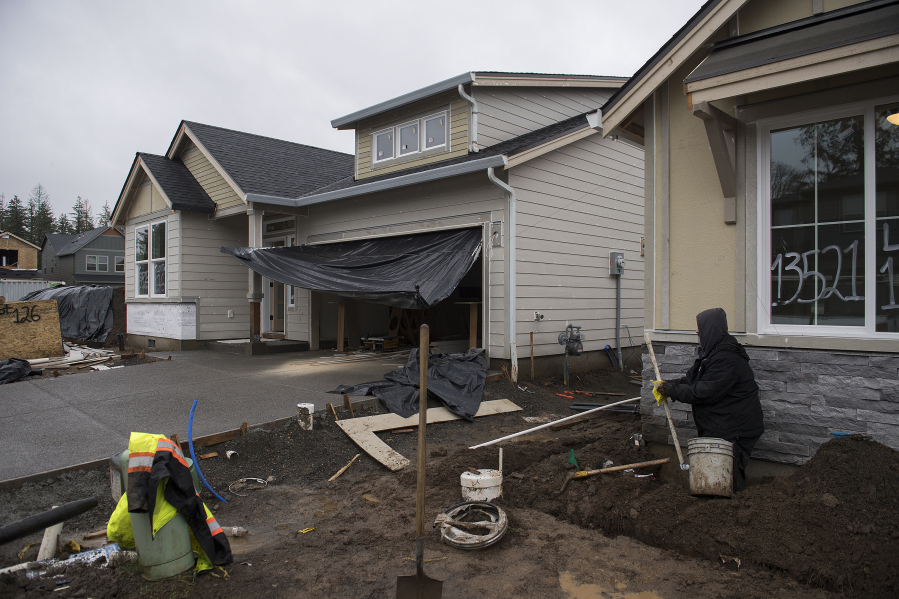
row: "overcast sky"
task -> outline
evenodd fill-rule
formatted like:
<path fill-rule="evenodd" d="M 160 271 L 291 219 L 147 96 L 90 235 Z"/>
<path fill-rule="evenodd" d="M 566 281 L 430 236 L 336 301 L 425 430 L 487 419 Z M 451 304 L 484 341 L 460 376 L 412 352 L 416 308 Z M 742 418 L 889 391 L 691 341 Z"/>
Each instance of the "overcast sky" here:
<path fill-rule="evenodd" d="M 113 207 L 137 151 L 163 154 L 183 119 L 351 153 L 353 132 L 332 130 L 330 120 L 413 90 L 471 70 L 515 71 L 630 76 L 702 5 L 701 0 L 562 1 L 558 0 L 467 1 L 450 3 L 337 0 L 309 2 L 154 1 L 0 1 L 0 193 L 25 199 L 38 181 L 47 187 L 55 212 L 70 211 L 77 195 L 89 198 L 95 216 L 105 201 Z"/>

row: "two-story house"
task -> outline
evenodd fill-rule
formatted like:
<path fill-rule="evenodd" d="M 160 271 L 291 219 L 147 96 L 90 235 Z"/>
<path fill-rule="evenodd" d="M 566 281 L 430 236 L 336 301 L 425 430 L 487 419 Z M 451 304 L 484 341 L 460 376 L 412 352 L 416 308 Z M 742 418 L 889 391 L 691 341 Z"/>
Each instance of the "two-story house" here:
<path fill-rule="evenodd" d="M 356 150 L 352 156 L 192 123 L 183 123 L 164 158 L 139 153 L 115 210 L 114 223 L 125 225 L 128 237 L 129 333 L 134 344 L 151 338 L 156 346 L 193 347 L 196 341 L 262 334 L 309 342 L 312 348 L 335 346 L 338 334 L 357 346 L 355 334 L 391 331 L 398 316 L 389 305 L 347 298 L 351 290 L 290 285 L 288 274 L 267 278 L 246 270 L 260 265 L 219 252 L 220 247 L 330 246 L 330 253 L 351 253 L 364 242 L 373 248 L 399 236 L 468 231 L 476 246 L 477 257 L 449 296 L 417 317 L 429 322 L 437 341 L 466 343 L 472 338 L 492 359 L 516 364 L 518 352 L 529 353 L 531 333 L 539 369 L 558 361 L 563 351 L 557 340 L 568 322 L 581 326 L 586 338 L 581 366 L 608 363 L 603 347 L 616 345 L 616 276 L 610 276 L 609 252 L 623 252 L 627 265 L 621 278 L 621 318 L 635 336 L 642 333 L 643 150 L 623 140 L 602 138 L 595 123 L 596 111 L 626 79 L 614 77 L 469 72 L 331 121 L 334 128 L 353 132 Z M 383 287 L 391 290 L 405 283 L 399 273 Z"/>
<path fill-rule="evenodd" d="M 64 281 L 68 285 L 93 285 L 117 287 L 123 287 L 125 283 L 125 239 L 123 233 L 115 227 L 103 226 L 76 235 L 54 234 L 46 234 L 41 244 L 42 272 L 47 279 Z"/>

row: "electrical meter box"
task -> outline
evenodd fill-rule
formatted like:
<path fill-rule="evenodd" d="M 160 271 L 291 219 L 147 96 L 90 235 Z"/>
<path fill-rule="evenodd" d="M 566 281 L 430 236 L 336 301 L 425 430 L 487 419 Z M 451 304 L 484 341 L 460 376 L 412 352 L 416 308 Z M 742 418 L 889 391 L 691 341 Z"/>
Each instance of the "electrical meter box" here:
<path fill-rule="evenodd" d="M 610 275 L 622 275 L 623 267 L 622 263 L 624 259 L 624 254 L 622 252 L 610 251 L 609 262 Z"/>

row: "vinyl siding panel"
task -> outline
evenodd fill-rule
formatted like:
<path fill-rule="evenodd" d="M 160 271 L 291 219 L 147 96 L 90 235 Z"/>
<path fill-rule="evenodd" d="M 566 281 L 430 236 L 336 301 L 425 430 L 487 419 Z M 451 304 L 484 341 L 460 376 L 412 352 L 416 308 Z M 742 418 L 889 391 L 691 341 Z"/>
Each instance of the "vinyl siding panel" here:
<path fill-rule="evenodd" d="M 622 325 L 628 324 L 633 338 L 641 336 L 643 323 L 643 259 L 640 255 L 640 242 L 644 231 L 643 200 L 643 152 L 628 145 L 592 135 L 511 169 L 510 182 L 517 194 L 517 343 L 520 347 L 529 346 L 529 332 L 534 332 L 535 356 L 559 354 L 558 336 L 567 321 L 581 326 L 586 336 L 585 351 L 600 351 L 608 344 L 615 347 L 616 278 L 609 275 L 609 251 L 625 252 L 626 266 L 621 282 Z M 544 321 L 533 320 L 534 310 L 544 314 Z"/>
<path fill-rule="evenodd" d="M 204 155 L 193 143 L 187 143 L 179 156 L 193 176 L 216 204 L 217 211 L 243 204 L 243 200 L 233 189 Z"/>
<path fill-rule="evenodd" d="M 211 221 L 206 215 L 191 213 L 181 213 L 181 245 L 180 268 L 184 296 L 197 297 L 198 339 L 207 340 L 240 338 L 248 335 L 250 319 L 250 306 L 247 299 L 248 283 L 248 269 L 232 257 L 219 252 L 222 246 L 246 246 L 248 242 L 248 224 L 245 215 Z M 234 318 L 228 318 L 228 310 L 234 310 Z"/>
<path fill-rule="evenodd" d="M 507 88 L 474 86 L 474 97 L 479 106 L 477 140 L 480 147 L 487 147 L 547 126 L 574 116 L 595 110 L 616 90 L 600 88 L 529 88 L 523 87 Z"/>

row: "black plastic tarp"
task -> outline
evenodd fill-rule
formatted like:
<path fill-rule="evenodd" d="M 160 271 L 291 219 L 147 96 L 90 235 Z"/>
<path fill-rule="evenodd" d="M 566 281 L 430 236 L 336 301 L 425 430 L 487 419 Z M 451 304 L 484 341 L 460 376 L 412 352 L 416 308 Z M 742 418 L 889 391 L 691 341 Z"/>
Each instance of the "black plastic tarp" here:
<path fill-rule="evenodd" d="M 308 246 L 273 248 L 220 248 L 223 253 L 231 254 L 252 270 L 266 277 L 287 285 L 409 309 L 426 309 L 447 298 L 479 256 L 482 230 L 475 228 Z"/>
<path fill-rule="evenodd" d="M 471 348 L 465 354 L 433 354 L 429 355 L 427 379 L 428 397 L 441 400 L 450 411 L 470 421 L 474 418 L 480 406 L 486 381 L 487 365 L 484 349 Z M 386 380 L 339 387 L 328 393 L 355 395 L 373 395 L 379 398 L 390 411 L 403 417 L 409 417 L 419 412 L 419 386 L 420 382 L 419 349 L 411 350 L 406 366 L 383 375 Z"/>
<path fill-rule="evenodd" d="M 33 372 L 40 375 L 40 371 L 32 371 L 29 361 L 17 358 L 10 358 L 5 360 L 0 361 L 0 385 L 14 382 L 29 375 Z"/>
<path fill-rule="evenodd" d="M 57 301 L 62 337 L 95 342 L 104 342 L 114 323 L 112 300 L 114 291 L 112 287 L 88 286 L 62 286 L 36 291 L 23 296 L 19 301 L 35 301 L 55 299 Z"/>

